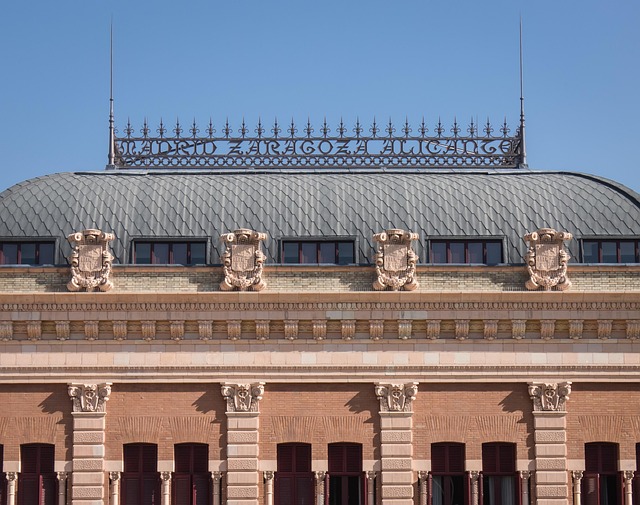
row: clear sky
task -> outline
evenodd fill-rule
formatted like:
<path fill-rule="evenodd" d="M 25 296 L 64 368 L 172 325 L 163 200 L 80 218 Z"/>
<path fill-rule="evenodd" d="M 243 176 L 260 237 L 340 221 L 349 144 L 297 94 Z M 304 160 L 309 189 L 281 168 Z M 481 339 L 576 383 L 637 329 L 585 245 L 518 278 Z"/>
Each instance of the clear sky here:
<path fill-rule="evenodd" d="M 235 128 L 244 117 L 252 125 L 260 115 L 264 121 L 311 121 L 318 126 L 325 116 L 330 124 L 376 118 L 417 124 L 423 116 L 432 130 L 439 116 L 449 126 L 455 116 L 463 123 L 472 118 L 501 123 L 505 116 L 514 129 L 519 115 L 518 55 L 518 22 L 523 14 L 528 162 L 533 169 L 581 171 L 608 177 L 640 191 L 639 131 L 640 119 L 640 2 L 633 0 L 321 0 L 152 0 L 16 0 L 3 3 L 0 25 L 2 68 L 0 75 L 0 189 L 22 180 L 53 172 L 103 169 L 107 161 L 109 70 L 109 24 L 113 16 L 116 125 L 121 131 L 129 117 L 137 130 L 146 116 L 155 130 L 157 121 L 190 123 L 194 118 L 203 126 L 210 118 L 219 125 L 227 118 Z"/>

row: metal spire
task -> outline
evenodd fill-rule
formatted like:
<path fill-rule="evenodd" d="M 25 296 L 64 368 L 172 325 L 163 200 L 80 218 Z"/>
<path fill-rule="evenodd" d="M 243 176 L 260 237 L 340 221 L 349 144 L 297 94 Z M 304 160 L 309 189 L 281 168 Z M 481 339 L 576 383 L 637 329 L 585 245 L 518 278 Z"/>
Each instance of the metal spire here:
<path fill-rule="evenodd" d="M 115 169 L 115 140 L 114 117 L 113 81 L 113 19 L 110 26 L 110 94 L 109 103 L 110 107 L 109 116 L 109 144 L 107 169 Z"/>
<path fill-rule="evenodd" d="M 521 152 L 521 157 L 520 168 L 528 168 L 526 156 L 525 127 L 524 99 L 523 84 L 523 46 L 522 23 L 522 16 L 520 16 L 519 33 L 519 67 L 520 89 L 520 126 Z"/>

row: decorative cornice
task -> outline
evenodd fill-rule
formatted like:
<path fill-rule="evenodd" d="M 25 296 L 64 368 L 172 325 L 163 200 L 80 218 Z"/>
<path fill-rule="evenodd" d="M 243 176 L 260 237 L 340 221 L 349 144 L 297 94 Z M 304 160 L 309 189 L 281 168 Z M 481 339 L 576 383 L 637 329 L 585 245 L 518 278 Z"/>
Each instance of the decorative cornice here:
<path fill-rule="evenodd" d="M 540 412 L 544 411 L 555 412 L 566 412 L 566 402 L 569 398 L 571 391 L 571 382 L 562 382 L 560 383 L 530 383 L 528 388 L 530 397 L 533 402 L 533 408 L 534 412 Z"/>
<path fill-rule="evenodd" d="M 111 391 L 111 383 L 91 384 L 76 384 L 72 383 L 68 385 L 68 393 L 73 403 L 73 412 L 106 412 L 106 403 L 109 399 Z"/>

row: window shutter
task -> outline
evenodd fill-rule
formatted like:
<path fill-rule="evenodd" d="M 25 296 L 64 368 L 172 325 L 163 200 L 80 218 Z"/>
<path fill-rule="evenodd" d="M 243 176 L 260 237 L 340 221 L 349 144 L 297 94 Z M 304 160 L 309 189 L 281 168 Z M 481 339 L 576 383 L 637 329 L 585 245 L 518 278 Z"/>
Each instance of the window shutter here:
<path fill-rule="evenodd" d="M 431 464 L 432 472 L 437 474 L 439 473 L 443 473 L 447 471 L 446 452 L 447 444 L 432 444 L 431 459 Z"/>
<path fill-rule="evenodd" d="M 191 446 L 188 444 L 176 444 L 174 447 L 174 455 L 175 473 L 191 473 Z"/>
<path fill-rule="evenodd" d="M 211 492 L 210 491 L 210 485 L 211 479 L 208 473 L 203 474 L 195 475 L 193 477 L 193 492 L 194 494 L 193 505 L 209 505 Z"/>
<path fill-rule="evenodd" d="M 294 469 L 294 446 L 290 444 L 279 444 L 277 447 L 277 468 L 279 472 L 288 473 L 292 473 Z"/>
<path fill-rule="evenodd" d="M 515 444 L 498 444 L 499 457 L 498 461 L 499 467 L 498 471 L 501 473 L 515 473 Z"/>
<path fill-rule="evenodd" d="M 593 475 L 585 475 L 582 480 L 582 494 L 584 505 L 599 505 L 599 474 Z"/>
<path fill-rule="evenodd" d="M 340 473 L 344 472 L 343 461 L 343 445 L 339 444 L 329 444 L 328 449 L 328 469 L 329 473 Z"/>
<path fill-rule="evenodd" d="M 488 473 L 498 473 L 497 456 L 497 445 L 492 443 L 482 444 L 482 464 L 483 472 Z"/>
<path fill-rule="evenodd" d="M 193 473 L 208 473 L 209 464 L 208 461 L 209 458 L 208 455 L 209 446 L 206 444 L 193 444 L 193 461 L 192 468 Z"/>
<path fill-rule="evenodd" d="M 142 447 L 142 472 L 147 473 L 157 472 L 157 445 L 153 444 L 143 444 Z"/>
<path fill-rule="evenodd" d="M 345 471 L 351 473 L 358 473 L 362 472 L 362 446 L 359 444 L 350 444 L 345 446 L 345 450 L 346 456 L 345 461 Z"/>
<path fill-rule="evenodd" d="M 140 464 L 140 453 L 141 449 L 139 444 L 125 444 L 123 449 L 124 455 L 124 473 L 138 473 L 141 471 Z"/>
<path fill-rule="evenodd" d="M 40 452 L 39 456 L 39 470 L 41 474 L 50 473 L 54 473 L 55 459 L 55 446 L 49 444 L 45 445 L 39 445 Z"/>
<path fill-rule="evenodd" d="M 38 446 L 29 444 L 27 445 L 21 445 L 21 474 L 38 474 Z"/>
<path fill-rule="evenodd" d="M 58 488 L 58 484 L 56 474 L 50 475 L 40 475 L 41 483 L 41 493 L 42 499 L 39 505 L 56 505 L 57 500 Z"/>
<path fill-rule="evenodd" d="M 173 498 L 172 505 L 191 505 L 191 498 L 192 492 L 191 479 L 189 474 L 173 474 L 171 483 Z"/>
<path fill-rule="evenodd" d="M 617 472 L 618 460 L 618 445 L 614 443 L 589 443 L 585 444 L 585 468 L 587 472 L 606 473 L 612 474 Z"/>
<path fill-rule="evenodd" d="M 454 443 L 439 443 L 435 444 L 432 444 L 432 472 L 436 474 L 441 473 L 464 473 L 465 457 L 465 448 L 464 444 Z"/>
<path fill-rule="evenodd" d="M 122 505 L 138 505 L 140 502 L 138 495 L 138 477 L 129 476 L 124 473 L 121 477 L 121 489 Z"/>
<path fill-rule="evenodd" d="M 300 444 L 295 446 L 295 453 L 294 472 L 311 472 L 311 445 L 307 444 Z"/>

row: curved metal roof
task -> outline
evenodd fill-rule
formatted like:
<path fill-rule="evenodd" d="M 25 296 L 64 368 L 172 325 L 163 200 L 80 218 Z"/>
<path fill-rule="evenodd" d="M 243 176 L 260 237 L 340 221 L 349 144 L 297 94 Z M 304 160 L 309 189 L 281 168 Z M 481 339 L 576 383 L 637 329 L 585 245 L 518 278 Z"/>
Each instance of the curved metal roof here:
<path fill-rule="evenodd" d="M 0 193 L 0 238 L 54 237 L 58 242 L 60 262 L 71 252 L 65 236 L 90 227 L 116 233 L 112 251 L 120 263 L 130 262 L 131 240 L 138 238 L 209 238 L 211 246 L 210 263 L 219 263 L 221 248 L 218 238 L 221 233 L 244 227 L 267 232 L 266 251 L 269 262 L 278 262 L 278 240 L 284 237 L 354 237 L 357 241 L 357 262 L 370 263 L 374 250 L 371 235 L 387 228 L 401 228 L 419 233 L 420 241 L 416 250 L 422 263 L 427 260 L 425 250 L 426 239 L 436 237 L 472 238 L 477 237 L 498 237 L 504 239 L 506 263 L 521 263 L 526 248 L 522 238 L 525 233 L 544 226 L 571 232 L 576 237 L 640 236 L 640 195 L 625 187 L 604 179 L 577 173 L 523 171 L 374 171 L 308 172 L 259 171 L 174 172 L 150 171 L 60 173 L 22 182 Z M 568 244 L 571 256 L 578 258 L 577 240 Z"/>

